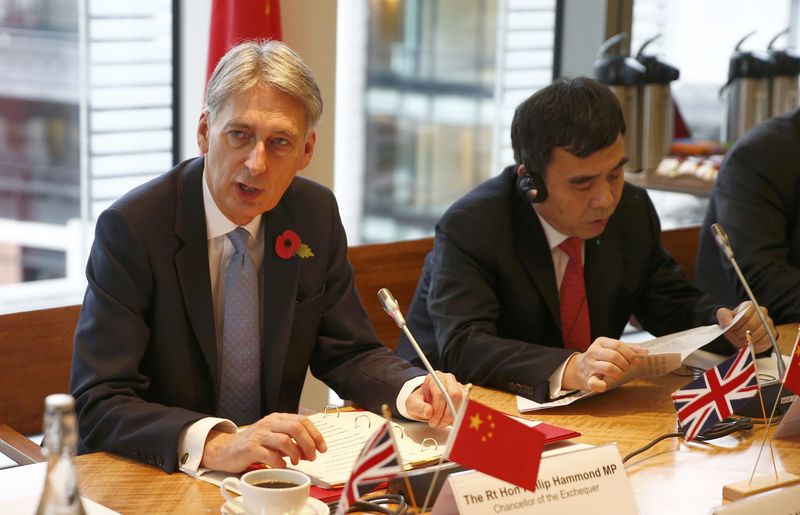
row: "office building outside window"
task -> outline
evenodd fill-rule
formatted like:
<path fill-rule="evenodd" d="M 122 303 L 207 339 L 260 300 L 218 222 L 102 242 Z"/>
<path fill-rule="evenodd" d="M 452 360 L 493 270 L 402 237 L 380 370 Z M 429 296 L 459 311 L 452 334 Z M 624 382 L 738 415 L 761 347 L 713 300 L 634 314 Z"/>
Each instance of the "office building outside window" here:
<path fill-rule="evenodd" d="M 126 191 L 168 169 L 173 161 L 173 79 L 172 24 L 173 2 L 169 0 L 63 0 L 56 2 L 44 0 L 0 1 L 0 137 L 0 313 L 80 302 L 85 285 L 84 269 L 88 248 L 93 238 L 93 222 L 98 213 Z"/>
<path fill-rule="evenodd" d="M 372 0 L 340 6 L 337 58 L 336 190 L 351 243 L 399 240 L 431 235 L 436 221 L 451 203 L 481 182 L 499 173 L 503 166 L 513 163 L 509 133 L 514 106 L 552 80 L 555 42 L 555 0 Z"/>

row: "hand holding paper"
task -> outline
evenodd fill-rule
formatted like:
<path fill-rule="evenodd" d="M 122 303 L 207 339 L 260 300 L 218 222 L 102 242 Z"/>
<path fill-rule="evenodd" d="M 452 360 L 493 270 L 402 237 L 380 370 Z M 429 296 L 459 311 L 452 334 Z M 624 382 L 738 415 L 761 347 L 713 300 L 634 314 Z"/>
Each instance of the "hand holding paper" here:
<path fill-rule="evenodd" d="M 716 312 L 719 325 L 725 329 L 725 337 L 737 350 L 747 345 L 747 331 L 751 332 L 756 354 L 770 349 L 771 340 L 750 301 L 744 301 L 733 310 L 721 308 Z M 766 308 L 760 307 L 773 334 L 778 334 Z"/>
<path fill-rule="evenodd" d="M 639 355 L 647 354 L 647 350 L 637 345 L 627 344 L 614 339 L 601 337 L 595 340 L 585 352 L 574 356 L 567 364 L 563 378 L 562 385 L 563 389 L 577 389 L 598 392 L 603 392 L 609 389 L 610 382 L 621 379 L 631 367 L 639 364 Z"/>

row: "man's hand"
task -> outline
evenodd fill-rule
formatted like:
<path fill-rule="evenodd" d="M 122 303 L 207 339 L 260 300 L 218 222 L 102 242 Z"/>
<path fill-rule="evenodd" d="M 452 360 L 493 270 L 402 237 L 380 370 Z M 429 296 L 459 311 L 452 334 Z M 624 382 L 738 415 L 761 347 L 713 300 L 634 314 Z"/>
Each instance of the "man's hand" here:
<path fill-rule="evenodd" d="M 735 316 L 742 311 L 747 310 L 748 312 L 732 327 L 725 332 L 725 337 L 736 349 L 740 349 L 748 344 L 746 334 L 750 330 L 755 352 L 758 353 L 768 350 L 771 346 L 771 340 L 769 336 L 766 332 L 755 309 L 753 309 L 752 301 L 744 301 L 733 310 L 725 308 L 720 308 L 717 312 L 717 319 L 720 326 L 723 327 L 728 326 Z M 762 306 L 761 310 L 773 335 L 777 335 L 777 332 L 766 308 Z"/>
<path fill-rule="evenodd" d="M 405 406 L 409 416 L 415 419 L 425 421 L 432 427 L 445 427 L 453 423 L 455 414 L 450 413 L 446 400 L 430 374 L 425 377 L 424 383 L 411 394 L 406 401 Z M 452 400 L 456 410 L 458 410 L 464 396 L 464 387 L 458 382 L 453 374 L 436 371 L 436 373 Z"/>
<path fill-rule="evenodd" d="M 213 430 L 209 434 L 205 443 L 201 465 L 209 469 L 235 473 L 242 471 L 254 463 L 262 463 L 275 468 L 285 468 L 284 456 L 288 456 L 293 464 L 297 464 L 300 459 L 315 460 L 317 451 L 325 452 L 327 447 L 323 437 L 311 421 L 302 415 L 282 413 L 272 413 L 237 433 L 225 433 Z"/>
<path fill-rule="evenodd" d="M 600 337 L 595 340 L 585 352 L 574 355 L 566 365 L 562 381 L 562 389 L 570 389 L 589 390 L 595 392 L 605 392 L 611 380 L 618 380 L 633 365 L 639 365 L 638 355 L 647 354 L 647 349 L 639 346 L 604 337 Z"/>

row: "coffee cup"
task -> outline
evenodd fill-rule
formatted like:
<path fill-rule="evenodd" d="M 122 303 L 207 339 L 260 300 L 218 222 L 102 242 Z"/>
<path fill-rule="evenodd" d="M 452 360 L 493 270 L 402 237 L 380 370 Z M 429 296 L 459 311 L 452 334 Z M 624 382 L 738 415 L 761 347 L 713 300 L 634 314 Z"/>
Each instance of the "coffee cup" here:
<path fill-rule="evenodd" d="M 241 508 L 247 513 L 253 515 L 297 515 L 301 513 L 308 499 L 310 487 L 310 478 L 301 472 L 287 469 L 263 469 L 249 472 L 241 476 L 241 479 L 234 477 L 226 477 L 220 486 L 223 497 L 229 502 Z M 235 498 L 228 490 L 229 486 L 242 493 L 242 500 Z"/>

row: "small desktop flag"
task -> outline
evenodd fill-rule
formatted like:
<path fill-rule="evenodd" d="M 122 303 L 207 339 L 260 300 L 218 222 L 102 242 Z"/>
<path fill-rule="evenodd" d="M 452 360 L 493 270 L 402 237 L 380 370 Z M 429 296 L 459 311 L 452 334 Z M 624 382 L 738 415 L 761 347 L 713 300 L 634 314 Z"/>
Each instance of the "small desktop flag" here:
<path fill-rule="evenodd" d="M 500 412 L 472 400 L 464 402 L 453 428 L 448 447 L 447 458 L 460 464 L 529 490 L 535 490 L 541 456 L 545 439 L 544 434 Z"/>
<path fill-rule="evenodd" d="M 794 393 L 800 395 L 800 346 L 796 341 L 790 362 L 785 372 L 784 381 L 784 387 Z"/>
<path fill-rule="evenodd" d="M 753 357 L 749 347 L 743 347 L 740 351 L 719 365 L 706 371 L 702 376 L 672 394 L 672 399 L 675 405 L 679 421 L 685 432 L 685 440 L 692 440 L 712 426 L 731 415 L 735 410 L 748 402 L 758 391 L 758 385 Z"/>
<path fill-rule="evenodd" d="M 337 510 L 337 515 L 346 513 L 349 508 L 360 498 L 359 484 L 366 481 L 372 483 L 389 480 L 401 473 L 399 453 L 395 447 L 388 421 L 370 437 L 355 462 L 349 479 L 345 485 Z"/>

